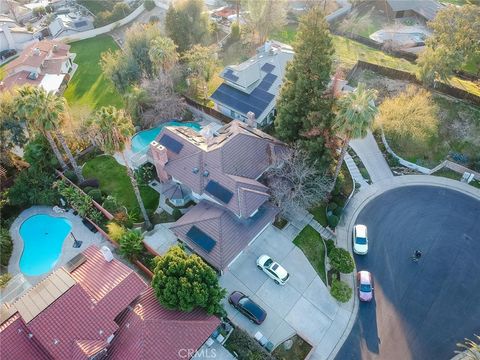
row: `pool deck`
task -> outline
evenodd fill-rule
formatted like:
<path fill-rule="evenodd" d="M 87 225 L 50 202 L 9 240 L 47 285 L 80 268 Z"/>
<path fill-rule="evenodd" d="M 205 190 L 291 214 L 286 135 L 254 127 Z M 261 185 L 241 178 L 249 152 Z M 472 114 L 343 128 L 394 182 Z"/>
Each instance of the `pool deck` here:
<path fill-rule="evenodd" d="M 105 245 L 112 249 L 112 245 L 99 233 L 94 234 L 83 224 L 80 216 L 73 215 L 73 211 L 62 213 L 55 213 L 50 206 L 34 206 L 22 212 L 15 220 L 10 228 L 10 232 L 14 245 L 12 254 L 7 271 L 14 276 L 21 273 L 19 263 L 23 250 L 24 243 L 19 231 L 21 226 L 25 220 L 32 216 L 42 214 L 49 215 L 53 217 L 63 217 L 68 219 L 72 225 L 71 233 L 73 233 L 76 239 L 83 242 L 80 248 L 73 248 L 74 238 L 69 234 L 64 241 L 61 254 L 55 266 L 50 272 L 37 276 L 30 276 L 24 275 L 27 280 L 34 286 L 54 270 L 62 266 L 72 258 L 83 251 L 91 245 L 95 244 L 100 247 Z"/>

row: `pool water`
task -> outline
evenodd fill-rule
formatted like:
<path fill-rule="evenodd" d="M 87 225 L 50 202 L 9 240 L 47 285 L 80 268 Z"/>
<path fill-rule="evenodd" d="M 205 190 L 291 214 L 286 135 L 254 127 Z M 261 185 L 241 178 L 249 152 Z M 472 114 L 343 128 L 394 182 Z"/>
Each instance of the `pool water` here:
<path fill-rule="evenodd" d="M 131 140 L 131 150 L 136 153 L 142 152 L 146 152 L 151 141 L 155 140 L 155 139 L 159 134 L 164 126 L 184 126 L 189 127 L 197 131 L 201 131 L 201 126 L 197 123 L 185 123 L 176 121 L 172 121 L 159 125 L 158 127 L 147 130 L 141 131 L 134 135 Z"/>
<path fill-rule="evenodd" d="M 20 259 L 19 265 L 22 273 L 29 276 L 37 276 L 48 272 L 53 269 L 61 254 L 64 241 L 72 229 L 72 224 L 68 219 L 61 217 L 54 217 L 42 214 L 32 216 L 23 222 L 20 228 L 20 234 L 24 243 L 23 252 Z"/>

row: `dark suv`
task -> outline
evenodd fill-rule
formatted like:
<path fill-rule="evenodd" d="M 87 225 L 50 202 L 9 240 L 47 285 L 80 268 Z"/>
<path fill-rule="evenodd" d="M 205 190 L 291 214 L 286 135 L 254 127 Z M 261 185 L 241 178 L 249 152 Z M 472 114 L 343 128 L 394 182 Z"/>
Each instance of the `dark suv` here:
<path fill-rule="evenodd" d="M 243 314 L 252 321 L 259 325 L 264 321 L 267 315 L 266 311 L 261 307 L 250 299 L 250 298 L 239 291 L 235 291 L 230 294 L 228 301 L 232 305 Z"/>

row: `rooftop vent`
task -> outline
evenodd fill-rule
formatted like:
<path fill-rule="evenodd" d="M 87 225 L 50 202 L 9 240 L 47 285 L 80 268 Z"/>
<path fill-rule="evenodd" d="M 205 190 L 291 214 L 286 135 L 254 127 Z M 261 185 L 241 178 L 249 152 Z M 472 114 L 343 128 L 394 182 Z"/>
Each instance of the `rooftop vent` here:
<path fill-rule="evenodd" d="M 192 169 L 192 173 L 197 174 L 199 172 L 199 168 L 195 167 Z"/>
<path fill-rule="evenodd" d="M 207 170 L 206 170 L 203 172 L 203 176 L 206 177 L 210 176 L 209 175 L 209 171 Z"/>
<path fill-rule="evenodd" d="M 37 48 L 34 48 L 33 53 L 33 55 L 38 56 L 40 55 L 40 50 L 37 46 Z"/>
<path fill-rule="evenodd" d="M 28 337 L 30 340 L 33 336 L 33 334 L 31 333 L 30 334 L 29 332 Z"/>
<path fill-rule="evenodd" d="M 35 80 L 38 79 L 39 76 L 37 72 L 30 72 L 28 76 L 26 77 L 31 80 Z"/>
<path fill-rule="evenodd" d="M 65 264 L 64 266 L 67 271 L 71 273 L 73 271 L 85 262 L 87 259 L 83 253 L 79 253 Z"/>
<path fill-rule="evenodd" d="M 59 45 L 55 44 L 54 43 L 52 51 L 55 53 L 58 51 L 58 46 Z"/>
<path fill-rule="evenodd" d="M 111 251 L 108 247 L 104 246 L 102 246 L 101 251 L 103 256 L 105 260 L 105 261 L 110 262 L 113 260 L 113 255 Z"/>
<path fill-rule="evenodd" d="M 57 339 L 54 339 L 53 343 L 55 344 L 53 345 L 56 345 L 60 343 L 61 342 Z"/>

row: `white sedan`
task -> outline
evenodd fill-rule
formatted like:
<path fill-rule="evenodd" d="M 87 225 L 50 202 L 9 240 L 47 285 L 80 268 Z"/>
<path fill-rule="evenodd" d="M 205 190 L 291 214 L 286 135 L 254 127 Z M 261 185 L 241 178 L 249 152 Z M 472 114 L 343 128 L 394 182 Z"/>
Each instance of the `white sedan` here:
<path fill-rule="evenodd" d="M 267 274 L 270 277 L 279 285 L 285 285 L 289 278 L 289 274 L 283 267 L 273 260 L 267 255 L 261 255 L 257 260 L 257 267 Z"/>
<path fill-rule="evenodd" d="M 354 226 L 353 233 L 353 252 L 359 255 L 366 255 L 368 252 L 368 242 L 367 227 L 364 225 L 358 224 Z"/>

